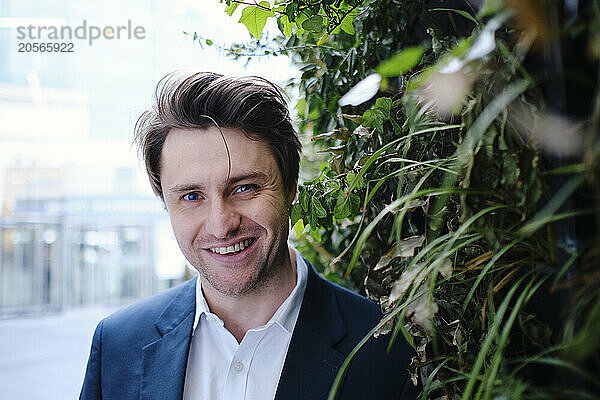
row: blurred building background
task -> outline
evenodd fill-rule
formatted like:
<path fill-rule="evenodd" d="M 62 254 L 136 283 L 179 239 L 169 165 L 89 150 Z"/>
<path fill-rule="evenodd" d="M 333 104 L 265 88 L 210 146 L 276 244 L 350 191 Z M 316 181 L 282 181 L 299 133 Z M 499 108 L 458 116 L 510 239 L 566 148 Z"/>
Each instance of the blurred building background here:
<path fill-rule="evenodd" d="M 0 0 L 0 399 L 76 399 L 82 383 L 93 330 L 100 319 L 124 305 L 157 292 L 193 276 L 175 242 L 166 213 L 152 191 L 131 144 L 136 117 L 150 104 L 156 82 L 167 72 L 187 68 L 236 75 L 259 75 L 282 84 L 296 74 L 286 57 L 258 57 L 249 64 L 227 58 L 218 48 L 249 39 L 246 27 L 238 23 L 240 11 L 229 18 L 219 0 L 104 0 Z M 18 52 L 19 44 L 37 42 L 18 38 L 17 26 L 81 26 L 85 20 L 87 26 L 142 26 L 145 31 L 144 39 L 95 40 L 91 46 L 86 40 L 59 40 L 52 43 L 74 43 L 74 53 Z M 185 32 L 196 32 L 204 38 L 202 46 Z"/>
<path fill-rule="evenodd" d="M 165 241 L 165 230 L 168 239 L 168 226 L 160 226 L 164 221 L 164 214 L 152 198 L 129 195 L 107 195 L 103 196 L 78 196 L 34 199 L 26 198 L 17 200 L 14 210 L 9 216 L 3 218 L 0 227 L 2 269 L 0 271 L 0 303 L 2 315 L 56 311 L 66 308 L 99 304 L 117 306 L 135 299 L 148 296 L 183 279 L 184 266 L 182 259 L 168 257 L 160 243 Z M 170 268 L 171 276 L 164 273 L 165 267 Z"/>
<path fill-rule="evenodd" d="M 225 44 L 248 39 L 247 29 L 223 12 L 224 5 L 212 0 L 195 1 L 179 0 L 172 2 L 135 0 L 127 2 L 108 0 L 104 2 L 55 0 L 0 0 L 0 318 L 59 311 L 85 306 L 101 305 L 118 306 L 153 294 L 192 276 L 173 238 L 166 213 L 153 194 L 131 146 L 133 127 L 137 115 L 150 102 L 155 84 L 166 72 L 181 68 L 214 71 L 237 75 L 254 74 L 282 83 L 294 74 L 286 59 L 263 61 L 252 62 L 248 69 L 222 55 L 216 47 L 201 46 L 183 33 L 196 31 L 215 42 Z M 20 26 L 80 26 L 85 19 L 88 25 L 115 26 L 131 23 L 145 28 L 145 39 L 96 40 L 91 46 L 84 40 L 74 40 L 74 53 L 18 52 L 19 42 L 33 41 L 18 39 L 16 28 Z"/>
<path fill-rule="evenodd" d="M 159 203 L 147 190 L 144 176 L 126 142 L 121 140 L 101 139 L 104 131 L 115 132 L 100 124 L 95 128 L 90 122 L 97 113 L 106 115 L 109 111 L 100 103 L 93 107 L 86 91 L 67 88 L 43 88 L 37 75 L 30 71 L 28 87 L 11 82 L 0 85 L 0 195 L 0 317 L 59 311 L 70 308 L 100 304 L 116 306 L 150 295 L 183 279 L 185 267 L 171 236 L 166 216 Z M 166 260 L 164 247 L 174 247 L 169 255 L 176 254 L 174 258 Z M 94 140 L 90 132 L 94 132 L 101 137 Z M 126 126 L 119 130 L 125 135 Z"/>

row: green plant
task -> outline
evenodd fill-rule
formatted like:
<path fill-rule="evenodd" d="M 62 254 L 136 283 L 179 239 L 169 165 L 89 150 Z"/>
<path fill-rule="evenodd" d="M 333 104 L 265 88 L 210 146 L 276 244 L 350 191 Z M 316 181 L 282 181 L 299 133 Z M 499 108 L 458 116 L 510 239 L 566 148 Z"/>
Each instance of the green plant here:
<path fill-rule="evenodd" d="M 229 0 L 226 9 L 230 15 L 243 3 L 240 20 L 258 40 L 268 18 L 276 18 L 283 35 L 232 46 L 229 53 L 238 57 L 261 54 L 290 55 L 300 68 L 298 113 L 302 132 L 312 135 L 320 149 L 332 154 L 329 162 L 320 166 L 318 176 L 302 184 L 290 215 L 301 246 L 324 275 L 368 295 L 382 306 L 386 316 L 371 334 L 389 334 L 391 344 L 401 333 L 417 350 L 412 376 L 423 384 L 423 398 L 480 399 L 594 398 L 600 390 L 597 374 L 600 321 L 599 225 L 599 143 L 600 99 L 598 67 L 600 10 L 595 2 L 581 2 L 582 11 L 575 19 L 558 18 L 555 3 L 486 1 L 476 10 L 466 2 L 375 0 L 289 0 L 273 5 Z M 541 61 L 545 55 L 567 50 L 561 42 L 570 38 L 585 42 L 591 57 L 579 66 L 565 56 L 562 61 L 577 68 L 569 74 Z M 572 107 L 559 86 L 572 85 L 572 73 L 579 73 L 579 95 L 592 98 L 587 107 Z M 556 107 L 562 95 L 566 107 Z M 549 384 L 539 377 L 554 377 Z"/>

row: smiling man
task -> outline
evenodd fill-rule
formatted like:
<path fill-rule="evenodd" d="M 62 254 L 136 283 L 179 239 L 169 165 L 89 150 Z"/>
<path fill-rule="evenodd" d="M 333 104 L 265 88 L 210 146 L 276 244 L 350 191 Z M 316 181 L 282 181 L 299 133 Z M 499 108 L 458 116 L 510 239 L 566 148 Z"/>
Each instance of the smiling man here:
<path fill-rule="evenodd" d="M 290 119 L 284 95 L 277 86 L 257 77 L 235 78 L 213 73 L 169 74 L 158 83 L 154 107 L 143 114 L 136 125 L 136 139 L 154 191 L 165 205 L 178 243 L 187 260 L 199 273 L 197 278 L 118 312 L 100 322 L 95 333 L 80 399 L 220 399 L 224 400 L 325 399 L 345 358 L 382 317 L 377 305 L 321 278 L 297 251 L 288 246 L 288 211 L 295 196 L 299 164 L 300 143 Z M 401 339 L 386 353 L 387 337 L 370 338 L 353 359 L 337 390 L 338 399 L 412 399 L 417 395 L 406 370 L 413 350 Z"/>

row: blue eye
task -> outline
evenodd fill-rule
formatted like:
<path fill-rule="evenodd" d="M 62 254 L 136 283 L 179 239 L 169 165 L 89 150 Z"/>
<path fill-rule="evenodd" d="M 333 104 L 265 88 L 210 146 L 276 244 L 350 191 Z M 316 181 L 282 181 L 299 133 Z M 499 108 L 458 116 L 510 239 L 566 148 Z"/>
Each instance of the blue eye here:
<path fill-rule="evenodd" d="M 235 193 L 240 193 L 247 192 L 251 190 L 254 190 L 258 188 L 258 186 L 254 184 L 244 184 L 246 185 L 242 185 L 237 188 L 236 187 Z"/>
<path fill-rule="evenodd" d="M 200 199 L 200 195 L 197 193 L 193 192 L 191 193 L 186 194 L 182 197 L 184 200 L 191 201 L 195 201 Z"/>

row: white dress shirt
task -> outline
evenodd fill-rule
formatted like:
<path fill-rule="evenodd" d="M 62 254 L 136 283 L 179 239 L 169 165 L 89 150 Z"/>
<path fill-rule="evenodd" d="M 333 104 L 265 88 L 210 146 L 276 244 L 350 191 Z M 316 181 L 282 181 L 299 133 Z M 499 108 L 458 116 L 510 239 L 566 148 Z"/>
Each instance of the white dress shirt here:
<path fill-rule="evenodd" d="M 299 253 L 295 250 L 297 278 L 294 289 L 265 325 L 248 330 L 239 345 L 235 338 L 224 326 L 224 322 L 216 315 L 211 313 L 202 291 L 199 276 L 196 285 L 196 309 L 190 350 L 188 358 L 184 389 L 184 400 L 270 400 L 274 399 L 284 362 L 303 299 L 308 273 L 307 266 Z"/>

